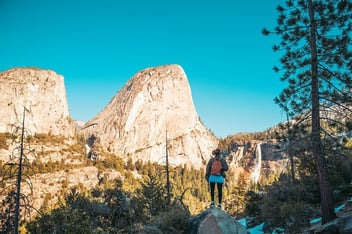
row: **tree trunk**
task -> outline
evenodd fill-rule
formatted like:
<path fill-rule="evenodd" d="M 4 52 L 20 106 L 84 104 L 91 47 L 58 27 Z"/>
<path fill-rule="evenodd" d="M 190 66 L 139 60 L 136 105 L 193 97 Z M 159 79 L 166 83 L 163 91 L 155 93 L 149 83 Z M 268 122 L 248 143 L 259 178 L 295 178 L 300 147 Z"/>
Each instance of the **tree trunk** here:
<path fill-rule="evenodd" d="M 316 28 L 313 9 L 312 0 L 308 0 L 309 13 L 310 19 L 310 43 L 312 60 L 311 63 L 311 69 L 312 81 L 311 85 L 312 91 L 312 134 L 311 138 L 312 144 L 312 152 L 316 163 L 318 174 L 320 190 L 321 201 L 322 221 L 323 224 L 327 222 L 336 218 L 334 210 L 332 198 L 331 187 L 329 182 L 328 177 L 327 167 L 321 140 L 320 135 L 321 126 L 320 125 L 320 115 L 319 92 L 318 65 L 316 46 Z"/>

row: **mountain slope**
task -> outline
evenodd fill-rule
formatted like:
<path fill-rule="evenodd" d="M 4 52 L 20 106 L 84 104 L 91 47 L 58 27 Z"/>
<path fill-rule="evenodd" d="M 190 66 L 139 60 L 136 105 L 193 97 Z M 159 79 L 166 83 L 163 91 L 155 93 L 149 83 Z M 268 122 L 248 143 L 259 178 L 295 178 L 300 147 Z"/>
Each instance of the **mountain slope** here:
<path fill-rule="evenodd" d="M 165 158 L 166 152 L 166 140 L 171 163 L 176 165 L 187 164 L 198 168 L 202 166 L 210 156 L 211 151 L 217 146 L 218 142 L 215 136 L 208 131 L 200 121 L 195 109 L 191 94 L 191 90 L 186 75 L 183 70 L 179 65 L 166 65 L 157 67 L 149 68 L 139 72 L 131 79 L 127 83 L 98 115 L 88 122 L 82 130 L 88 138 L 94 136 L 102 148 L 115 153 L 123 157 L 131 157 L 135 162 L 138 158 L 142 160 L 162 163 Z"/>
<path fill-rule="evenodd" d="M 63 77 L 50 70 L 45 70 L 34 68 L 14 68 L 0 73 L 0 110 L 0 132 L 13 132 L 16 125 L 17 127 L 22 125 L 24 107 L 29 111 L 26 111 L 25 127 L 29 134 L 42 133 L 53 135 L 62 135 L 68 137 L 73 136 L 75 132 L 74 124 L 69 114 L 69 111 Z"/>

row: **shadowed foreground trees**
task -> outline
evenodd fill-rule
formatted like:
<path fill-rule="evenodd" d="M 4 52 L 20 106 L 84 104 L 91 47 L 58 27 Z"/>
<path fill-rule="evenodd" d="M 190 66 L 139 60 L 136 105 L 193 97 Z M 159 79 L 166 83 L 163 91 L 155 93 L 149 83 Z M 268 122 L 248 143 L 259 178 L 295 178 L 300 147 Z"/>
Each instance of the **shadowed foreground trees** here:
<path fill-rule="evenodd" d="M 110 188 L 99 187 L 92 190 L 89 195 L 84 195 L 88 191 L 79 191 L 73 188 L 59 204 L 59 207 L 43 214 L 33 221 L 27 224 L 27 228 L 30 233 L 88 233 L 141 233 L 146 226 L 150 225 L 156 227 L 166 233 L 171 228 L 178 230 L 184 230 L 188 228 L 188 223 L 189 213 L 179 205 L 175 204 L 170 207 L 170 211 L 166 211 L 162 204 L 166 204 L 165 194 L 155 193 L 160 187 L 158 186 L 159 182 L 147 183 L 143 186 L 142 193 L 138 195 L 138 198 L 122 190 L 122 186 L 121 181 L 116 181 L 115 186 Z M 148 197 L 152 194 L 152 198 Z"/>
<path fill-rule="evenodd" d="M 331 188 L 327 171 L 326 157 L 331 148 L 326 147 L 328 141 L 337 140 L 339 134 L 351 130 L 352 82 L 351 76 L 352 70 L 351 34 L 352 30 L 352 2 L 344 0 L 340 1 L 328 0 L 321 1 L 307 0 L 287 0 L 285 6 L 277 6 L 279 14 L 277 25 L 273 32 L 281 37 L 281 42 L 273 47 L 274 51 L 282 52 L 281 62 L 281 68 L 273 68 L 278 72 L 282 71 L 281 81 L 285 81 L 289 84 L 275 100 L 284 111 L 294 120 L 292 122 L 296 131 L 292 144 L 299 142 L 308 142 L 306 149 L 312 153 L 318 174 L 321 200 L 322 222 L 326 223 L 336 217 L 333 207 Z M 267 35 L 272 32 L 264 29 L 263 33 Z M 334 156 L 336 157 L 340 154 L 335 152 Z"/>
<path fill-rule="evenodd" d="M 30 219 L 32 216 L 30 211 L 35 210 L 32 206 L 31 201 L 32 203 L 33 188 L 30 176 L 33 172 L 28 159 L 29 154 L 34 154 L 33 151 L 25 146 L 25 135 L 27 131 L 25 128 L 25 113 L 30 111 L 24 107 L 21 125 L 19 126 L 13 125 L 14 133 L 9 135 L 13 143 L 19 142 L 19 146 L 13 149 L 8 162 L 1 166 L 0 171 L 1 175 L 0 182 L 0 197 L 5 198 L 1 203 L 0 214 L 0 232 L 17 234 L 21 225 L 25 223 L 26 219 Z M 2 146 L 8 147 L 4 143 Z"/>

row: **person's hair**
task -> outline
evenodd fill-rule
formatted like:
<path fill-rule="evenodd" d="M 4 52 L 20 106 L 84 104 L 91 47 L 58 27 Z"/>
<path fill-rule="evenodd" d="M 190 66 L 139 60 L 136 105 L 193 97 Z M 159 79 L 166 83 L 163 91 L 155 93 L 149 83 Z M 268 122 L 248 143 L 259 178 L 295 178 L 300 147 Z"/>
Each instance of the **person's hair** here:
<path fill-rule="evenodd" d="M 212 154 L 216 156 L 220 155 L 220 150 L 218 148 L 214 150 L 213 149 Z"/>

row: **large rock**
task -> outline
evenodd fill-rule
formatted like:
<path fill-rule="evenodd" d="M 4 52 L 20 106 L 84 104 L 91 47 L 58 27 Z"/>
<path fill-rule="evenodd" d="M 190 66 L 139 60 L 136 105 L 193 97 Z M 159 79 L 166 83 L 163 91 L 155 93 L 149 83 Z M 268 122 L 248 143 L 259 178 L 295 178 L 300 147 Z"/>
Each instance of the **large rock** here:
<path fill-rule="evenodd" d="M 177 165 L 186 164 L 199 168 L 204 165 L 209 158 L 213 149 L 217 147 L 218 141 L 215 136 L 203 126 L 196 112 L 193 102 L 190 87 L 186 76 L 182 68 L 177 65 L 168 65 L 164 66 L 149 68 L 139 72 L 126 84 L 100 113 L 86 124 L 82 131 L 89 137 L 94 135 L 94 139 L 98 140 L 102 148 L 115 153 L 122 157 L 130 157 L 134 161 L 139 160 L 163 163 L 166 153 L 166 141 L 171 164 Z"/>
<path fill-rule="evenodd" d="M 309 228 L 308 230 L 305 230 L 301 233 L 314 234 L 329 234 L 333 233 L 346 234 L 351 234 L 352 232 L 352 214 L 347 214 L 347 215 L 340 217 L 337 218 L 323 225 L 320 224 L 314 227 Z"/>
<path fill-rule="evenodd" d="M 247 232 L 246 228 L 223 210 L 216 208 L 211 209 L 209 208 L 191 219 L 191 223 L 192 229 L 189 233 L 194 234 L 246 234 Z"/>
<path fill-rule="evenodd" d="M 23 118 L 24 106 L 27 109 L 25 121 L 25 126 L 29 134 L 42 133 L 53 135 L 62 135 L 68 137 L 74 135 L 75 131 L 74 123 L 69 114 L 69 110 L 67 102 L 63 76 L 59 75 L 52 71 L 33 68 L 16 68 L 0 73 L 0 110 L 0 132 L 14 132 L 14 126 L 21 126 Z"/>

